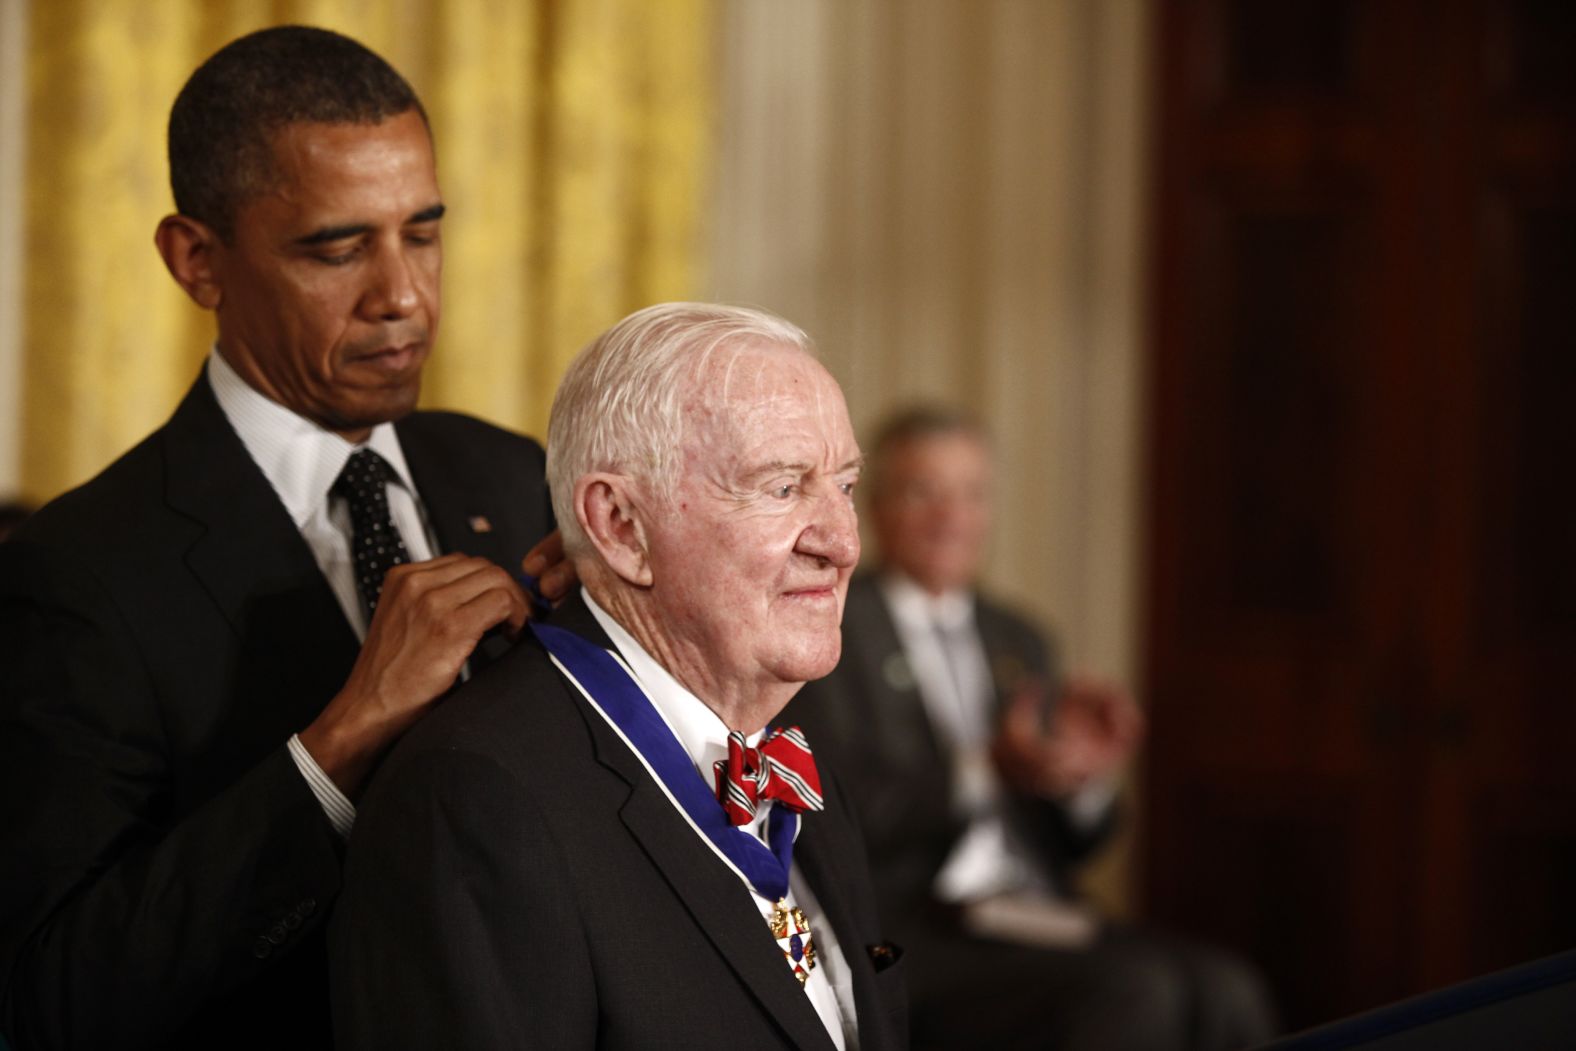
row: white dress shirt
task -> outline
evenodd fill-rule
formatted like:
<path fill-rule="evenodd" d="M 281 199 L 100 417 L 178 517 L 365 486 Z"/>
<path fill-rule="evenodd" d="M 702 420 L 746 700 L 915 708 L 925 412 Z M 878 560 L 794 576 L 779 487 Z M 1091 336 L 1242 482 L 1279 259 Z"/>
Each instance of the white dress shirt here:
<path fill-rule="evenodd" d="M 1031 850 L 1021 842 L 1005 819 L 1003 788 L 988 752 L 995 729 L 995 687 L 984 645 L 978 631 L 973 594 L 959 589 L 934 597 L 907 576 L 888 572 L 879 582 L 932 727 L 953 755 L 954 809 L 968 824 L 937 876 L 933 889 L 941 900 L 964 903 L 1006 893 L 1051 894 L 1051 888 Z M 1114 800 L 1115 784 L 1102 782 L 1087 786 L 1066 803 L 1071 819 L 1087 827 L 1099 820 Z"/>
<path fill-rule="evenodd" d="M 708 786 L 714 783 L 714 762 L 728 758 L 728 727 L 718 716 L 649 655 L 632 636 L 582 589 L 581 593 L 591 611 L 609 637 L 633 677 L 691 759 Z M 817 959 L 803 988 L 836 1046 L 844 1051 L 858 1051 L 858 1035 L 851 976 L 835 934 L 796 864 L 791 869 L 786 905 L 801 908 L 809 921 Z M 754 823 L 741 829 L 766 844 L 766 825 L 774 801 L 761 800 Z M 766 923 L 776 903 L 756 893 L 745 878 L 740 875 L 762 915 L 762 937 L 772 937 Z M 696 826 L 690 825 L 708 849 L 716 849 Z M 759 731 L 747 737 L 747 744 L 756 747 L 763 732 Z M 683 807 L 669 794 L 668 799 L 684 815 Z"/>
<path fill-rule="evenodd" d="M 359 447 L 371 448 L 388 462 L 397 479 L 387 485 L 390 513 L 412 561 L 428 560 L 436 549 L 392 423 L 376 425 L 363 446 L 357 446 L 266 397 L 246 383 L 214 347 L 208 359 L 207 376 L 221 410 L 291 516 L 357 636 L 364 639 L 368 624 L 356 586 L 351 546 L 352 529 L 346 500 L 329 493 L 350 455 Z M 288 742 L 289 751 L 339 835 L 348 836 L 355 814 L 354 807 L 305 749 L 296 734 Z"/>

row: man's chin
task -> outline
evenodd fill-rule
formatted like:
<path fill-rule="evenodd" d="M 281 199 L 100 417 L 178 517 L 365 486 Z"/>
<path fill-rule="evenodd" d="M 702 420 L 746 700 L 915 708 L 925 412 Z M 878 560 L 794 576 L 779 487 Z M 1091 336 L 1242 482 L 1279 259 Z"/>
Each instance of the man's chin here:
<path fill-rule="evenodd" d="M 328 424 L 329 428 L 339 433 L 363 431 L 384 423 L 397 422 L 415 411 L 419 399 L 420 383 L 416 382 L 397 388 L 379 392 L 377 396 L 358 399 L 354 404 L 338 406 L 338 411 Z"/>
<path fill-rule="evenodd" d="M 840 633 L 833 636 L 832 640 L 805 649 L 783 662 L 780 672 L 785 680 L 798 683 L 813 681 L 829 675 L 837 666 L 841 651 L 841 638 Z"/>

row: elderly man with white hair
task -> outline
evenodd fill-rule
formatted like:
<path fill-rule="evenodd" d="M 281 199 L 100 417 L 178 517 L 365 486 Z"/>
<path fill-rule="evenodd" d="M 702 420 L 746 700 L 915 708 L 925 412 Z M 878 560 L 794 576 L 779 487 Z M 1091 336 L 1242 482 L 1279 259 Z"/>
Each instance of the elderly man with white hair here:
<path fill-rule="evenodd" d="M 901 950 L 881 938 L 861 844 L 836 777 L 816 766 L 796 728 L 766 729 L 804 681 L 829 673 L 840 655 L 840 613 L 859 548 L 852 492 L 862 463 L 841 393 L 796 327 L 759 311 L 699 304 L 663 304 L 633 314 L 591 343 L 571 365 L 552 408 L 547 467 L 557 516 L 583 589 L 413 731 L 377 774 L 360 811 L 332 936 L 336 1032 L 347 1047 L 886 1048 L 906 1046 Z"/>

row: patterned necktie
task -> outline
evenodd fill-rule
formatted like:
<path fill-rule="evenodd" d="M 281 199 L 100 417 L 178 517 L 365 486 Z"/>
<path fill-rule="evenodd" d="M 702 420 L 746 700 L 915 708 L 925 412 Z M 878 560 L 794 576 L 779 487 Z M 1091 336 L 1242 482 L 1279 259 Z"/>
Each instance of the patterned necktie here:
<path fill-rule="evenodd" d="M 384 458 L 368 448 L 362 448 L 352 453 L 331 490 L 347 500 L 352 524 L 352 550 L 357 587 L 369 625 L 378 601 L 386 574 L 393 566 L 410 561 L 406 548 L 390 516 L 385 485 L 396 477 Z"/>
<path fill-rule="evenodd" d="M 716 792 L 731 822 L 738 827 L 754 821 L 759 799 L 775 799 L 795 812 L 823 810 L 820 782 L 812 754 L 800 727 L 770 730 L 755 748 L 747 747 L 744 733 L 730 732 L 728 739 L 729 759 L 715 763 Z"/>

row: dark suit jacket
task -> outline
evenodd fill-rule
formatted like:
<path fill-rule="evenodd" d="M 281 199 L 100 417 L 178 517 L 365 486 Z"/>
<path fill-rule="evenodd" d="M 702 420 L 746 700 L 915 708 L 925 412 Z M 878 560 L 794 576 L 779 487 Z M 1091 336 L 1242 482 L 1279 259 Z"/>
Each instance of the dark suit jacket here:
<path fill-rule="evenodd" d="M 630 750 L 552 665 L 534 638 L 528 638 L 407 735 L 374 779 L 361 809 L 330 939 L 336 1028 L 342 1046 L 357 1048 L 832 1048 L 827 1032 L 782 957 L 745 886 L 701 841 Z M 835 931 L 852 973 L 862 1047 L 867 1051 L 907 1046 L 901 962 L 878 971 L 868 947 L 882 945 L 859 841 L 842 792 L 827 772 L 826 811 L 805 816 L 794 855 Z M 554 614 L 554 623 L 610 647 L 584 604 L 576 599 Z"/>
<path fill-rule="evenodd" d="M 0 554 L 0 937 L 3 1031 L 17 1049 L 58 1046 L 324 1047 L 330 1040 L 322 924 L 340 887 L 341 845 L 284 746 L 342 686 L 359 649 L 356 637 L 287 513 L 200 379 L 167 424 L 92 481 L 45 507 Z M 422 412 L 398 425 L 402 448 L 443 550 L 490 556 L 510 570 L 550 527 L 538 444 L 463 417 Z M 486 515 L 493 530 L 478 535 L 467 524 L 470 515 Z"/>
<path fill-rule="evenodd" d="M 931 724 L 891 616 L 874 575 L 861 572 L 851 583 L 843 620 L 843 654 L 830 676 L 807 685 L 781 715 L 781 721 L 800 724 L 818 755 L 827 754 L 848 781 L 869 846 L 872 874 L 885 919 L 898 938 L 910 937 L 916 925 L 928 926 L 949 917 L 931 895 L 932 882 L 966 827 L 950 808 L 952 759 Z M 1056 669 L 1045 639 L 1030 623 L 1004 608 L 976 596 L 976 620 L 1001 705 L 1027 675 L 1043 680 L 1054 692 Z M 1056 883 L 1107 834 L 1108 827 L 1077 831 L 1060 807 L 1030 797 L 1012 797 L 1008 816 L 1026 843 L 1037 848 L 1046 874 Z"/>

